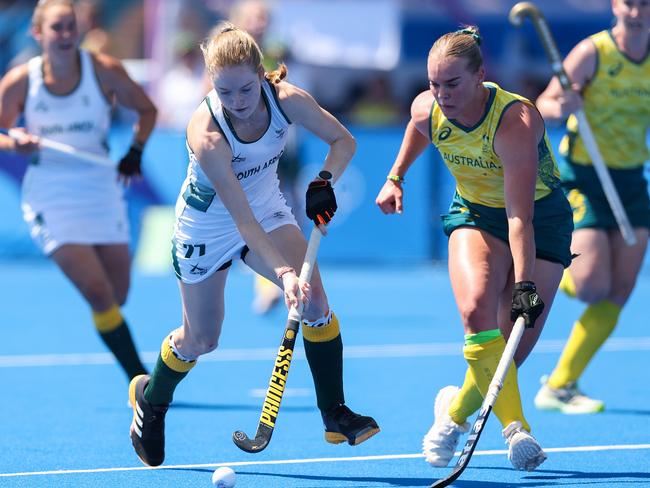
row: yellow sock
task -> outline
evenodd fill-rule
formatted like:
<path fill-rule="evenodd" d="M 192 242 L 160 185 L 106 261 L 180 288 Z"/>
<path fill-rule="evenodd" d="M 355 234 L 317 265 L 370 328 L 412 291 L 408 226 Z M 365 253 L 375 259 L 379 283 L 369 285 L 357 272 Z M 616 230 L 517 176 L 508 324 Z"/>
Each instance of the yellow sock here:
<path fill-rule="evenodd" d="M 604 300 L 595 304 L 589 305 L 579 320 L 575 323 L 569 338 L 565 346 L 557 365 L 548 380 L 548 385 L 552 388 L 560 388 L 571 382 L 577 381 L 590 361 L 606 339 L 610 336 L 616 325 L 621 311 L 621 307 L 607 300 Z"/>
<path fill-rule="evenodd" d="M 464 355 L 480 392 L 484 396 L 487 392 L 496 368 L 505 348 L 505 339 L 500 336 L 487 342 L 467 345 L 463 349 Z M 504 427 L 508 426 L 512 421 L 520 421 L 523 427 L 530 432 L 530 426 L 524 417 L 517 379 L 517 370 L 514 362 L 512 362 L 494 406 L 494 411 Z"/>
<path fill-rule="evenodd" d="M 97 329 L 101 333 L 108 333 L 113 331 L 123 324 L 124 320 L 118 305 L 114 305 L 106 311 L 98 312 L 93 311 L 93 320 Z"/>
<path fill-rule="evenodd" d="M 559 289 L 564 292 L 568 296 L 574 298 L 576 297 L 576 289 L 575 284 L 572 278 L 568 268 L 565 268 L 559 285 Z"/>
<path fill-rule="evenodd" d="M 450 405 L 448 413 L 454 422 L 460 425 L 466 422 L 468 417 L 475 413 L 481 406 L 483 401 L 483 397 L 477 387 L 471 368 L 467 368 L 464 383 L 456 396 Z"/>

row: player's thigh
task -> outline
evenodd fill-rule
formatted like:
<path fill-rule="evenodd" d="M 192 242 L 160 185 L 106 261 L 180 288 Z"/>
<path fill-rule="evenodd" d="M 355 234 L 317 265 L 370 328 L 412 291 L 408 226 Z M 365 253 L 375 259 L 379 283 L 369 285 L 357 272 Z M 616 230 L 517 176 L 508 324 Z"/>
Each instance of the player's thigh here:
<path fill-rule="evenodd" d="M 106 274 L 113 288 L 118 304 L 123 305 L 126 301 L 130 285 L 131 258 L 127 244 L 111 244 L 109 245 L 99 245 L 95 246 L 99 258 L 104 268 Z"/>
<path fill-rule="evenodd" d="M 625 304 L 631 293 L 634 287 L 646 253 L 648 240 L 648 228 L 636 228 L 635 232 L 637 243 L 628 247 L 619 231 L 611 231 L 612 274 L 611 281 L 612 283 L 609 295 L 609 300 L 621 306 Z"/>
<path fill-rule="evenodd" d="M 196 283 L 188 284 L 179 279 L 179 286 L 181 295 L 183 316 L 183 326 L 180 331 L 179 348 L 184 340 L 189 341 L 194 344 L 201 344 L 218 340 L 220 334 L 225 312 L 224 292 L 229 268 L 217 271 L 206 278 Z"/>
<path fill-rule="evenodd" d="M 543 312 L 537 319 L 533 328 L 527 328 L 524 332 L 519 346 L 515 354 L 514 360 L 517 366 L 521 365 L 532 350 L 538 340 L 551 309 L 564 268 L 562 264 L 538 258 L 535 263 L 535 269 L 532 280 L 536 285 L 537 291 L 545 305 Z M 509 338 L 514 324 L 511 320 L 512 294 L 514 283 L 514 272 L 510 271 L 509 284 L 503 291 L 499 301 L 499 327 L 505 339 Z"/>
<path fill-rule="evenodd" d="M 610 240 L 606 231 L 594 228 L 584 228 L 573 231 L 571 249 L 574 254 L 579 254 L 572 261 L 569 270 L 576 287 L 576 291 L 579 297 L 585 296 L 586 298 L 605 293 L 609 290 L 611 279 L 611 261 Z"/>
<path fill-rule="evenodd" d="M 505 242 L 480 229 L 467 227 L 461 227 L 452 232 L 449 239 L 449 272 L 453 291 L 466 333 L 473 333 L 496 328 L 499 297 L 502 291 L 507 284 L 510 270 L 512 266 L 512 259 L 509 247 Z"/>
<path fill-rule="evenodd" d="M 53 260 L 89 303 L 94 310 L 99 311 L 105 310 L 114 304 L 115 300 L 112 287 L 101 261 L 93 245 L 65 244 L 54 251 L 51 256 Z"/>

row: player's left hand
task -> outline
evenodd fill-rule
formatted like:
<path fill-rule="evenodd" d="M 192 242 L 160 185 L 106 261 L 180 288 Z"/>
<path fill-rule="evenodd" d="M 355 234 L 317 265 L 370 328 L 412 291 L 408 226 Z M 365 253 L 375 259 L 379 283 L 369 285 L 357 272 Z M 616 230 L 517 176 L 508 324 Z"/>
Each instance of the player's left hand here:
<path fill-rule="evenodd" d="M 535 284 L 531 281 L 522 281 L 515 284 L 512 295 L 511 320 L 514 322 L 519 316 L 523 316 L 525 320 L 525 326 L 532 329 L 537 318 L 541 315 L 545 306 L 541 298 L 537 293 Z"/>
<path fill-rule="evenodd" d="M 133 144 L 125 156 L 120 161 L 118 165 L 119 179 L 127 182 L 132 178 L 141 176 L 141 162 L 143 149 L 140 145 Z"/>
<path fill-rule="evenodd" d="M 306 194 L 306 214 L 321 230 L 325 234 L 324 226 L 331 221 L 337 208 L 337 204 L 333 188 L 329 180 L 315 179 L 309 185 Z"/>

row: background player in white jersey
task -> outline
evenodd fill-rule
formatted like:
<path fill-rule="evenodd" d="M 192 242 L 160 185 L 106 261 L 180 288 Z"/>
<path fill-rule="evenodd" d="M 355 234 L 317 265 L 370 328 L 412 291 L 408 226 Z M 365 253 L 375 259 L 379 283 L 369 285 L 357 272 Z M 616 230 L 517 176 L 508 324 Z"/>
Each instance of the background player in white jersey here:
<path fill-rule="evenodd" d="M 173 258 L 179 282 L 183 306 L 183 324 L 163 339 L 161 351 L 151 377 L 143 375 L 132 380 L 129 393 L 134 410 L 131 438 L 138 456 L 147 465 L 160 465 L 164 459 L 164 418 L 176 387 L 201 356 L 217 348 L 224 315 L 224 290 L 229 267 L 233 259 L 243 259 L 248 266 L 283 288 L 287 305 L 297 303 L 299 285 L 295 270 L 302 262 L 306 249 L 306 241 L 279 189 L 277 163 L 284 149 L 288 124 L 298 123 L 329 144 L 329 152 L 318 178 L 309 184 L 306 197 L 307 216 L 319 225 L 329 222 L 337 208 L 331 182 L 340 176 L 354 154 L 355 142 L 349 132 L 331 115 L 320 107 L 308 93 L 284 81 L 287 71 L 284 65 L 266 75 L 262 66 L 262 53 L 251 36 L 230 24 L 226 24 L 202 46 L 207 69 L 214 87 L 190 120 L 187 131 L 187 144 L 190 157 L 188 172 L 177 203 Z M 309 285 L 302 288 L 310 298 L 303 312 L 303 334 L 305 349 L 314 380 L 318 406 L 322 413 L 326 441 L 333 443 L 359 444 L 378 432 L 379 428 L 372 418 L 356 414 L 345 406 L 342 381 L 342 346 L 338 320 L 330 309 L 317 268 Z"/>
<path fill-rule="evenodd" d="M 93 55 L 78 48 L 79 38 L 72 0 L 41 0 L 34 9 L 31 31 L 42 48 L 42 54 L 11 70 L 0 82 L 0 127 L 10 128 L 22 117 L 25 127 L 25 137 L 18 140 L 0 134 L 0 149 L 34 156 L 23 181 L 22 208 L 33 238 L 46 255 L 50 256 L 80 292 L 91 307 L 95 325 L 101 337 L 130 378 L 145 372 L 120 309 L 126 300 L 130 281 L 129 230 L 119 178 L 125 181 L 139 175 L 142 150 L 155 124 L 156 109 L 144 92 L 128 75 L 118 60 L 103 54 Z M 138 114 L 133 144 L 116 169 L 73 161 L 65 156 L 39 149 L 39 137 L 44 137 L 101 155 L 106 155 L 111 109 L 116 102 L 133 110 Z"/>

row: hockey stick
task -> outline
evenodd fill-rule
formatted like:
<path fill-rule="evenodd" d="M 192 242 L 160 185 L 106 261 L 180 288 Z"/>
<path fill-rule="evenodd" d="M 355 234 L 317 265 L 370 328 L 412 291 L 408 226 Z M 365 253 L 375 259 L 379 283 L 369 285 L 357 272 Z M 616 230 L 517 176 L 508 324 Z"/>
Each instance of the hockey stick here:
<path fill-rule="evenodd" d="M 516 320 L 496 370 L 492 379 L 478 415 L 472 426 L 470 433 L 459 458 L 454 468 L 448 476 L 433 483 L 429 488 L 439 488 L 448 486 L 456 480 L 466 468 L 475 449 L 486 422 L 496 401 L 498 395 L 503 386 L 504 381 L 509 368 L 519 344 L 525 328 L 525 319 L 521 316 Z"/>
<path fill-rule="evenodd" d="M 260 418 L 254 439 L 250 439 L 245 432 L 238 430 L 233 433 L 232 437 L 233 441 L 241 450 L 251 453 L 259 453 L 268 446 L 273 433 L 288 375 L 293 355 L 294 348 L 301 320 L 303 305 L 300 301 L 297 307 L 291 307 L 286 324 L 282 342 L 278 352 L 263 404 Z M 315 265 L 316 257 L 322 234 L 318 227 L 314 227 L 311 233 L 299 278 L 300 282 L 309 282 Z"/>
<path fill-rule="evenodd" d="M 80 150 L 72 146 L 49 139 L 41 137 L 39 137 L 39 143 L 40 147 L 49 149 L 56 152 L 69 156 L 77 161 L 114 168 L 116 167 L 116 163 L 107 157 L 86 151 Z M 8 131 L 2 130 L 2 132 L 16 140 L 20 140 L 24 137 L 24 133 L 15 129 L 9 129 Z"/>
<path fill-rule="evenodd" d="M 582 109 L 577 109 L 574 114 L 578 122 L 578 129 L 584 143 L 611 209 L 625 242 L 630 246 L 636 244 L 636 238 L 634 232 L 602 156 L 592 132 L 586 116 Z M 549 59 L 553 73 L 557 76 L 563 90 L 568 91 L 572 89 L 571 83 L 563 67 L 562 60 L 545 18 L 539 9 L 532 2 L 520 2 L 513 6 L 508 17 L 511 24 L 517 27 L 521 26 L 525 17 L 530 17 Z"/>

